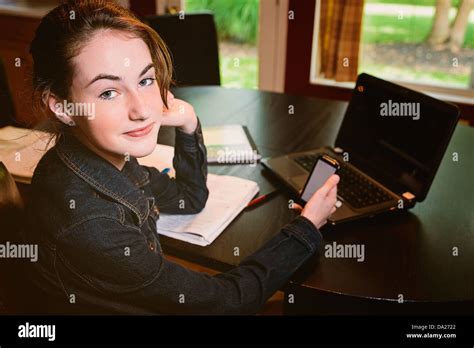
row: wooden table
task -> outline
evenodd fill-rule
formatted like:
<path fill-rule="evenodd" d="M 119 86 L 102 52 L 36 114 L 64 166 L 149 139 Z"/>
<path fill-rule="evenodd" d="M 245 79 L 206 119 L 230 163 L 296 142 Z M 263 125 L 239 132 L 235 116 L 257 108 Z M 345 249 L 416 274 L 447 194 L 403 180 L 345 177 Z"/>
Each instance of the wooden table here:
<path fill-rule="evenodd" d="M 365 261 L 319 257 L 311 259 L 300 269 L 286 288 L 286 300 L 292 295 L 294 303 L 285 302 L 285 313 L 330 314 L 390 313 L 473 312 L 474 289 L 474 190 L 472 185 L 474 174 L 474 129 L 459 124 L 426 200 L 407 213 L 402 212 L 335 226 L 327 226 L 322 229 L 326 243 L 361 244 L 365 245 Z M 343 102 L 251 90 L 233 89 L 218 87 L 189 87 L 174 89 L 175 95 L 191 103 L 204 126 L 227 124 L 241 124 L 247 126 L 260 152 L 264 157 L 311 149 L 333 144 L 348 103 Z M 162 236 L 164 252 L 200 265 L 223 271 L 239 264 L 242 259 L 256 251 L 260 246 L 277 233 L 283 225 L 291 220 L 295 213 L 288 208 L 289 192 L 282 191 L 266 202 L 240 214 L 222 234 L 209 247 L 200 247 Z M 263 194 L 272 190 L 280 184 L 259 165 L 221 165 L 208 167 L 210 173 L 234 175 L 257 181 Z M 173 132 L 169 129 L 162 129 L 158 142 L 173 145 Z M 458 152 L 459 162 L 452 162 L 452 152 Z M 235 255 L 234 247 L 239 247 L 239 255 Z"/>

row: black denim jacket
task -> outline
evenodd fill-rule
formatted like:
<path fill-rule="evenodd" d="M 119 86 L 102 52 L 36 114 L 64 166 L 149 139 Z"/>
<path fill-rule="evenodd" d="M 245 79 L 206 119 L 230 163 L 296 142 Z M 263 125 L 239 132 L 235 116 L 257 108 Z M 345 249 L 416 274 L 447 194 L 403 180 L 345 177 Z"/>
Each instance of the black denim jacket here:
<path fill-rule="evenodd" d="M 205 206 L 208 195 L 206 184 L 207 172 L 206 151 L 199 122 L 196 132 L 190 135 L 176 129 L 174 166 L 176 170 L 176 180 L 154 168 L 139 165 L 135 158 L 131 158 L 121 171 L 88 149 L 71 135 L 66 135 L 42 158 L 35 171 L 32 183 L 32 198 L 27 210 L 28 217 L 27 240 L 39 244 L 39 258 L 30 271 L 30 279 L 40 293 L 38 312 L 54 314 L 251 314 L 257 312 L 272 294 L 280 288 L 305 260 L 309 258 L 321 245 L 322 235 L 309 220 L 300 216 L 286 226 L 260 249 L 231 271 L 213 276 L 191 271 L 164 258 L 156 228 L 159 212 L 182 214 L 197 213 Z"/>

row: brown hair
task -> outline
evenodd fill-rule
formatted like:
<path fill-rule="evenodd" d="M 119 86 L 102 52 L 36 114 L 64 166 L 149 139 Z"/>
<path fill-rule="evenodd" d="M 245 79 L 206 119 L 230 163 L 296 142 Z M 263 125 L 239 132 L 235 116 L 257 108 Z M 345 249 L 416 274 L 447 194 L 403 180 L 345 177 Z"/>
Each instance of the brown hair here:
<path fill-rule="evenodd" d="M 168 108 L 166 96 L 172 82 L 172 64 L 169 52 L 164 42 L 154 30 L 139 20 L 133 13 L 111 1 L 103 0 L 67 0 L 49 12 L 42 20 L 36 31 L 35 36 L 31 43 L 30 52 L 33 58 L 33 74 L 32 78 L 33 90 L 33 110 L 41 120 L 45 116 L 51 116 L 51 112 L 45 102 L 45 98 L 51 93 L 59 99 L 69 100 L 70 90 L 73 74 L 72 58 L 78 54 L 80 50 L 93 36 L 96 31 L 109 29 L 123 31 L 141 39 L 148 45 L 156 73 L 156 77 L 163 102 Z M 52 122 L 49 130 L 58 136 L 67 128 L 55 117 L 47 117 Z"/>

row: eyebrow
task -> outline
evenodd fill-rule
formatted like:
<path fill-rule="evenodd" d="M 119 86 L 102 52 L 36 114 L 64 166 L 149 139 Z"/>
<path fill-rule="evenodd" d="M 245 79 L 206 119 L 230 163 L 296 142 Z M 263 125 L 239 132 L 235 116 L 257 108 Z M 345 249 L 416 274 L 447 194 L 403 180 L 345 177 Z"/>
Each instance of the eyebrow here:
<path fill-rule="evenodd" d="M 88 87 L 98 80 L 105 79 L 115 81 L 120 81 L 121 79 L 121 77 L 113 75 L 105 74 L 100 74 L 95 77 L 88 83 L 86 87 Z M 154 65 L 153 63 L 149 63 L 141 72 L 139 75 L 139 77 L 143 76 L 147 71 L 151 69 Z"/>

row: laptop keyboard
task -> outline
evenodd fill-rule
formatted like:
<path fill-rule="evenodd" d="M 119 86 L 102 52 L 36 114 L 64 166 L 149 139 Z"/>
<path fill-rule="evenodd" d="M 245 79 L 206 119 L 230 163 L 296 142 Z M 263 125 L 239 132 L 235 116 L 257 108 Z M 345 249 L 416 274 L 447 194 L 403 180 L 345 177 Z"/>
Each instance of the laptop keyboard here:
<path fill-rule="evenodd" d="M 312 154 L 307 154 L 309 155 L 305 155 L 294 158 L 294 162 L 295 161 L 309 172 L 311 172 L 312 169 L 318 157 L 318 155 Z"/>
<path fill-rule="evenodd" d="M 341 164 L 341 167 L 338 173 L 341 179 L 338 185 L 338 195 L 355 208 L 361 208 L 385 202 L 394 199 L 390 195 L 354 170 L 352 170 L 348 165 Z M 293 159 L 310 173 L 319 155 L 313 154 L 307 154 Z"/>

